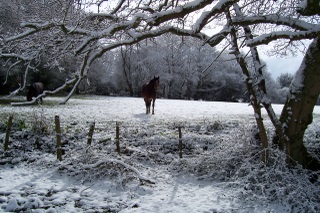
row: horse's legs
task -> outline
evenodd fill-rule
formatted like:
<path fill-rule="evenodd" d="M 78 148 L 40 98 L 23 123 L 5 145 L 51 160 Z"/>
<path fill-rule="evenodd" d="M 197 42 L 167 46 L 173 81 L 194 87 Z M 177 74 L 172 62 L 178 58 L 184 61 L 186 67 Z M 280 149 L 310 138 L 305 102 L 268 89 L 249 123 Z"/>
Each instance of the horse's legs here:
<path fill-rule="evenodd" d="M 146 114 L 149 114 L 150 113 L 150 109 L 151 101 L 150 100 L 146 98 L 145 100 L 146 110 Z"/>
<path fill-rule="evenodd" d="M 144 99 L 146 107 L 146 114 L 148 114 L 148 101 L 145 97 Z"/>
<path fill-rule="evenodd" d="M 152 99 L 149 99 L 148 102 L 148 115 L 150 112 L 151 103 Z"/>
<path fill-rule="evenodd" d="M 155 98 L 151 100 L 153 101 L 152 108 L 152 114 L 154 114 L 154 110 L 155 102 Z M 151 103 L 150 104 L 151 106 Z"/>

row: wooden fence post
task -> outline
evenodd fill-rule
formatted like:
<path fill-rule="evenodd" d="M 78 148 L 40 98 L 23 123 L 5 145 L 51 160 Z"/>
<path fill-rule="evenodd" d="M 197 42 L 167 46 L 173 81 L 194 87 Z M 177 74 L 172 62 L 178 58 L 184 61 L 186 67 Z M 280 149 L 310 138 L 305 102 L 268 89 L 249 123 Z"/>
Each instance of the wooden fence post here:
<path fill-rule="evenodd" d="M 10 115 L 8 121 L 6 130 L 6 134 L 4 144 L 4 150 L 7 151 L 9 150 L 9 141 L 10 133 L 12 125 L 13 115 Z"/>
<path fill-rule="evenodd" d="M 93 134 L 95 126 L 95 122 L 93 121 L 90 125 L 88 136 L 87 145 L 91 145 L 92 139 Z"/>
<path fill-rule="evenodd" d="M 60 161 L 62 161 L 62 157 L 61 142 L 61 135 L 60 120 L 58 115 L 56 115 L 55 118 L 55 122 L 56 138 L 56 143 L 57 155 L 57 159 Z"/>
<path fill-rule="evenodd" d="M 181 126 L 178 127 L 179 137 L 179 157 L 182 158 L 182 137 Z"/>
<path fill-rule="evenodd" d="M 119 124 L 120 123 L 116 122 L 116 149 L 118 153 L 119 155 L 120 153 L 120 144 L 119 129 Z"/>

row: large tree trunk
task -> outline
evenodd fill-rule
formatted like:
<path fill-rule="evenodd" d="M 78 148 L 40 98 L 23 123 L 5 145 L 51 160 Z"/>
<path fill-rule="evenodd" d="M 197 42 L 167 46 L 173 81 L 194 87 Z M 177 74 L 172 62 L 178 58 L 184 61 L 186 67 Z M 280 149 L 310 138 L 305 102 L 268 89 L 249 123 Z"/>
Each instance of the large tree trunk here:
<path fill-rule="evenodd" d="M 280 144 L 285 145 L 286 149 L 288 163 L 293 164 L 297 162 L 306 168 L 316 170 L 320 169 L 320 165 L 319 162 L 309 155 L 306 148 L 303 143 L 303 139 L 305 131 L 313 119 L 312 113 L 320 92 L 320 68 L 319 64 L 320 60 L 320 38 L 316 38 L 311 44 L 298 71 L 297 72 L 290 88 L 290 94 L 289 94 L 281 115 L 280 120 L 284 127 L 283 134 L 280 138 Z"/>

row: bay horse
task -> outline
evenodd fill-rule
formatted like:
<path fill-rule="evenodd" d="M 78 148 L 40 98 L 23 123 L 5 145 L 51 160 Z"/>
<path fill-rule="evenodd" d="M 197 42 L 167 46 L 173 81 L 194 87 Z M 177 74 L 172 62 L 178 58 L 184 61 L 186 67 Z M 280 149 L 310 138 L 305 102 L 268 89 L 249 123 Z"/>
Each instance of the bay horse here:
<path fill-rule="evenodd" d="M 33 96 L 34 97 L 38 97 L 37 96 L 43 93 L 44 87 L 43 83 L 41 82 L 36 82 L 32 84 L 29 88 L 27 95 L 27 101 L 32 101 Z M 40 102 L 42 103 L 42 98 L 40 98 Z"/>
<path fill-rule="evenodd" d="M 153 76 L 155 77 L 147 84 L 144 84 L 142 87 L 142 95 L 144 99 L 146 107 L 146 114 L 149 114 L 150 112 L 151 101 L 153 102 L 152 105 L 152 114 L 154 114 L 154 108 L 157 92 L 157 90 L 159 86 L 159 76 L 157 77 Z"/>

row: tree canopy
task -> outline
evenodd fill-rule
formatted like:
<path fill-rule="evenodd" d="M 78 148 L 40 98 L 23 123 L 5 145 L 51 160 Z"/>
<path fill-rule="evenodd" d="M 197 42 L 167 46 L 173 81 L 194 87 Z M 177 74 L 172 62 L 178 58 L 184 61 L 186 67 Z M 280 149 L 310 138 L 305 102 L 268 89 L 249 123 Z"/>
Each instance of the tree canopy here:
<path fill-rule="evenodd" d="M 73 78 L 61 82 L 61 89 L 70 84 L 75 86 L 71 94 L 84 78 L 87 78 L 90 67 L 94 61 L 109 51 L 124 45 L 131 45 L 146 39 L 156 37 L 167 33 L 171 33 L 183 36 L 190 36 L 200 39 L 205 43 L 214 46 L 220 44 L 224 51 L 232 53 L 233 49 L 230 42 L 231 22 L 233 26 L 237 26 L 236 33 L 241 45 L 240 50 L 248 53 L 248 47 L 272 43 L 278 53 L 286 54 L 290 50 L 295 51 L 295 47 L 299 44 L 301 39 L 311 39 L 319 35 L 318 22 L 318 16 L 306 17 L 301 15 L 296 11 L 302 11 L 308 4 L 301 4 L 297 1 L 270 1 L 204 0 L 188 1 L 168 0 L 156 1 L 151 0 L 139 1 L 133 0 L 127 1 L 123 0 L 115 1 L 66 1 L 18 1 L 13 0 L 1 2 L 5 7 L 8 14 L 13 13 L 20 17 L 20 27 L 11 23 L 2 23 L 6 30 L 9 26 L 16 28 L 2 34 L 2 56 L 3 60 L 11 59 L 12 66 L 24 64 L 25 69 L 24 76 L 26 81 L 30 69 L 36 69 L 40 63 L 44 63 L 48 66 L 73 74 Z M 72 67 L 67 67 L 63 62 L 73 57 L 77 58 L 78 64 Z M 251 27 L 252 38 L 244 38 L 246 30 L 238 26 L 247 26 Z M 226 21 L 226 11 L 230 11 L 231 21 Z M 68 101 L 69 95 L 64 102 Z"/>

